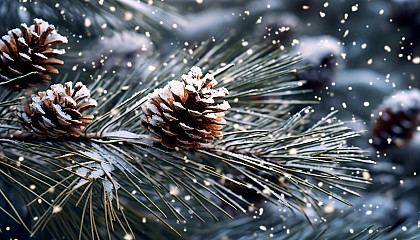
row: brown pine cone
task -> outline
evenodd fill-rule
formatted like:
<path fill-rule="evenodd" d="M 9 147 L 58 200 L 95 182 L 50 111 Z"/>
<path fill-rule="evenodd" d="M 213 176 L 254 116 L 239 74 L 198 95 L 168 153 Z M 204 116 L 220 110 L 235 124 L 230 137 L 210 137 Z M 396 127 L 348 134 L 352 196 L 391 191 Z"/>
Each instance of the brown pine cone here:
<path fill-rule="evenodd" d="M 374 121 L 372 133 L 372 145 L 377 149 L 385 149 L 391 147 L 404 147 L 409 142 L 410 142 L 417 128 L 420 110 L 420 92 L 417 88 L 409 91 L 398 93 L 384 100 L 384 101 L 379 108 L 377 116 Z"/>
<path fill-rule="evenodd" d="M 34 24 L 28 28 L 26 24 L 21 24 L 22 31 L 17 28 L 9 31 L 8 34 L 2 37 L 2 42 L 0 42 L 0 83 L 11 81 L 1 85 L 13 91 L 18 91 L 35 85 L 39 83 L 45 83 L 51 80 L 50 72 L 58 75 L 59 71 L 51 65 L 60 65 L 64 63 L 62 60 L 50 57 L 65 54 L 65 49 L 53 49 L 51 45 L 62 43 L 67 43 L 67 38 L 62 36 L 56 32 L 54 26 L 40 19 L 34 19 Z"/>
<path fill-rule="evenodd" d="M 192 67 L 188 75 L 182 75 L 182 82 L 178 81 L 171 81 L 163 88 L 157 89 L 152 93 L 148 95 L 148 99 L 142 106 L 144 116 L 141 120 L 142 126 L 157 137 L 165 147 L 178 150 L 185 150 L 203 147 L 206 143 L 210 143 L 214 141 L 216 137 L 222 137 L 221 129 L 226 122 L 224 118 L 224 111 L 228 110 L 230 106 L 226 100 L 220 104 L 214 105 L 216 99 L 222 98 L 228 95 L 228 90 L 224 88 L 216 90 L 212 89 L 217 83 L 212 74 L 206 74 L 203 79 L 200 67 Z"/>
<path fill-rule="evenodd" d="M 45 137 L 57 138 L 65 136 L 72 136 L 77 137 L 81 135 L 86 125 L 90 123 L 93 119 L 94 115 L 83 115 L 82 112 L 98 105 L 94 99 L 90 99 L 90 91 L 80 82 L 76 83 L 73 89 L 72 82 L 68 82 L 63 85 L 59 84 L 52 85 L 50 90 L 38 92 L 38 95 L 33 95 L 31 99 L 17 109 L 17 114 L 18 120 L 24 129 L 31 132 L 40 138 L 47 138 Z"/>

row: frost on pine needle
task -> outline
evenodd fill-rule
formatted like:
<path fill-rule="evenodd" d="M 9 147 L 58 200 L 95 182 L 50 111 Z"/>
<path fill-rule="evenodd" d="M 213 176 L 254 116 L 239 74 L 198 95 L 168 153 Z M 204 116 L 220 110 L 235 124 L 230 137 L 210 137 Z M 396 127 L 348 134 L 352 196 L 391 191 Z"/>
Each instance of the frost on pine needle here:
<path fill-rule="evenodd" d="M 78 175 L 88 178 L 80 179 L 77 184 L 72 189 L 78 189 L 90 181 L 88 179 L 94 181 L 98 179 L 102 179 L 101 183 L 108 198 L 111 202 L 114 198 L 114 191 L 117 191 L 120 186 L 113 178 L 111 182 L 108 178 L 112 173 L 115 167 L 111 163 L 107 163 L 101 162 L 103 163 L 98 163 L 90 164 L 85 167 L 81 167 L 75 170 Z M 93 153 L 96 157 L 95 158 L 96 160 L 99 155 Z M 89 157 L 92 153 L 87 153 L 86 153 Z"/>
<path fill-rule="evenodd" d="M 102 135 L 103 137 L 112 138 L 116 138 L 137 139 L 139 136 L 136 134 L 128 131 L 120 130 L 119 131 L 107 132 L 103 133 Z"/>
<path fill-rule="evenodd" d="M 207 144 L 222 136 L 221 130 L 226 122 L 224 118 L 225 114 L 224 112 L 231 107 L 227 101 L 214 105 L 217 100 L 228 95 L 228 91 L 226 88 L 212 89 L 217 83 L 213 75 L 208 73 L 203 78 L 203 73 L 199 67 L 192 67 L 189 73 L 182 75 L 182 82 L 178 81 L 170 81 L 164 88 L 158 89 L 148 95 L 148 99 L 142 106 L 142 110 L 144 114 L 141 120 L 142 126 L 158 138 L 165 147 L 172 149 L 180 149 L 185 150 L 204 147 Z"/>

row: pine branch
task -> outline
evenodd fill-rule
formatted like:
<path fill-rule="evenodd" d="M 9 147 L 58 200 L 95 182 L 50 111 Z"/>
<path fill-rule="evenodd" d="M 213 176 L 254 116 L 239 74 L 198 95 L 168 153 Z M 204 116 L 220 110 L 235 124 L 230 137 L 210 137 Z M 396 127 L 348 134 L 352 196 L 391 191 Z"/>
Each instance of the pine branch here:
<path fill-rule="evenodd" d="M 39 218 L 33 227 L 33 235 L 45 229 L 58 238 L 63 233 L 70 238 L 97 238 L 105 232 L 107 236 L 128 236 L 140 234 L 132 226 L 132 220 L 144 217 L 152 221 L 157 219 L 175 233 L 179 232 L 173 224 L 176 220 L 185 221 L 192 217 L 204 221 L 209 217 L 220 219 L 231 214 L 232 209 L 245 209 L 242 203 L 259 204 L 234 191 L 235 186 L 253 190 L 248 193 L 300 212 L 305 210 L 302 206 L 312 205 L 317 212 L 322 194 L 350 204 L 340 193 L 358 194 L 351 190 L 369 182 L 355 173 L 356 169 L 349 166 L 353 163 L 373 163 L 366 159 L 366 153 L 356 148 L 348 147 L 344 141 L 358 135 L 339 122 L 335 123 L 331 114 L 314 125 L 310 124 L 311 108 L 296 109 L 298 105 L 312 103 L 291 98 L 305 91 L 291 90 L 301 86 L 304 82 L 293 80 L 299 58 L 284 56 L 280 50 L 265 49 L 262 45 L 246 49 L 228 43 L 206 43 L 196 46 L 192 54 L 180 52 L 161 65 L 157 57 L 129 74 L 121 84 L 115 84 L 104 74 L 91 83 L 92 96 L 97 99 L 98 107 L 95 111 L 96 118 L 86 130 L 86 136 L 78 139 L 66 138 L 58 139 L 10 139 L 10 131 L 0 128 L 1 138 L 0 143 L 7 161 L 1 164 L 11 172 L 1 172 L 2 176 L 24 192 L 30 208 Z M 167 150 L 151 137 L 141 138 L 147 132 L 138 124 L 142 114 L 140 107 L 146 100 L 148 94 L 184 72 L 186 58 L 190 59 L 192 65 L 215 71 L 217 80 L 230 91 L 233 110 L 227 113 L 226 137 L 215 142 L 211 147 L 192 152 Z M 64 229 L 80 229 L 78 234 L 69 233 Z M 149 70 L 150 63 L 157 67 L 153 72 Z M 92 196 L 100 196 L 101 202 L 95 201 Z M 141 212 L 137 211 L 129 206 L 138 206 Z M 27 188 L 32 184 L 36 189 Z M 357 169 L 360 174 L 365 170 Z"/>

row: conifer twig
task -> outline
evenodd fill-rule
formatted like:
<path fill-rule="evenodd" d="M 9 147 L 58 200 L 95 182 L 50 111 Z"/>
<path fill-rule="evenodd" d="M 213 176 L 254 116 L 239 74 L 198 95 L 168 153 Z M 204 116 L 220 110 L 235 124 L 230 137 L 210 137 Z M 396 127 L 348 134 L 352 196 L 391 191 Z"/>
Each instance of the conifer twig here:
<path fill-rule="evenodd" d="M 23 141 L 28 140 L 36 140 L 34 139 L 43 140 L 47 139 L 50 140 L 90 140 L 88 139 L 105 140 L 114 139 L 118 138 L 125 139 L 124 137 L 118 137 L 117 135 L 113 135 L 111 131 L 111 133 L 84 133 L 77 137 L 69 134 L 65 135 L 62 137 L 58 139 L 59 138 L 40 138 L 36 135 L 30 132 L 29 132 L 15 131 L 17 132 L 9 133 L 4 133 L 0 134 L 0 139 L 21 140 Z M 149 135 L 141 134 L 135 136 L 140 139 L 145 139 L 150 140 L 154 142 L 158 142 L 158 140 L 154 138 Z"/>

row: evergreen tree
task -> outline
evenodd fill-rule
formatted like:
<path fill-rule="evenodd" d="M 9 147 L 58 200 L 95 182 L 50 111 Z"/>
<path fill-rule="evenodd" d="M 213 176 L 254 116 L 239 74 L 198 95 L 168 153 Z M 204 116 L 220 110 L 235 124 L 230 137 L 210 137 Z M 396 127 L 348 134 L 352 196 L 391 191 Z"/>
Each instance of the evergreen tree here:
<path fill-rule="evenodd" d="M 298 1 L 286 4 L 282 1 L 267 1 L 262 7 L 254 1 L 140 1 L 122 0 L 88 1 L 21 1 L 7 0 L 0 3 L 0 13 L 7 21 L 1 22 L 0 65 L 0 235 L 3 239 L 299 239 L 415 239 L 419 237 L 413 201 L 407 202 L 381 198 L 383 189 L 390 188 L 393 194 L 408 195 L 418 187 L 415 183 L 404 190 L 398 184 L 399 173 L 375 164 L 372 147 L 360 142 L 367 137 L 361 129 L 351 130 L 359 122 L 330 108 L 328 101 L 332 95 L 329 88 L 344 64 L 341 47 L 334 46 L 333 39 L 300 38 L 304 28 L 300 18 L 290 13 L 320 7 L 315 1 Z M 385 147 L 404 147 L 413 139 L 418 113 L 417 92 L 413 91 L 408 101 L 415 102 L 408 113 L 404 107 L 400 112 L 391 111 L 392 123 L 382 115 L 376 118 L 373 146 L 383 149 L 378 142 L 393 142 Z M 394 131 L 408 119 L 411 124 L 403 134 Z M 361 8 L 366 5 L 352 1 L 342 1 L 345 6 Z M 301 48 L 295 48 L 297 39 L 301 39 Z M 391 106 L 385 101 L 383 108 L 396 109 Z M 376 179 L 390 179 L 390 185 Z M 279 20 L 276 13 L 287 11 Z M 410 182 L 415 182 L 417 177 L 409 175 Z M 206 18 L 214 24 L 199 20 Z M 328 103 L 319 100 L 326 97 Z"/>

